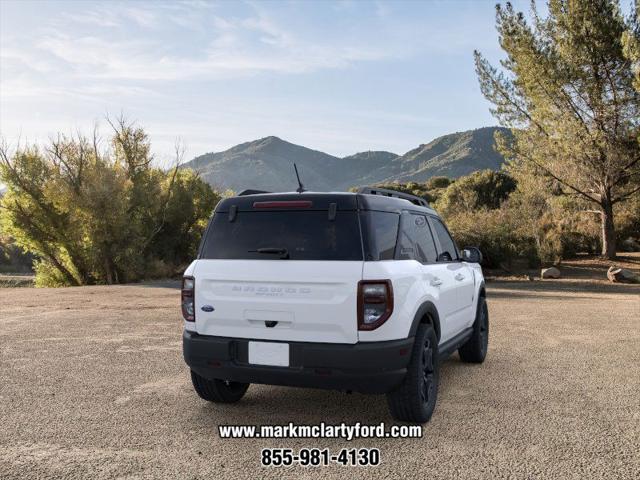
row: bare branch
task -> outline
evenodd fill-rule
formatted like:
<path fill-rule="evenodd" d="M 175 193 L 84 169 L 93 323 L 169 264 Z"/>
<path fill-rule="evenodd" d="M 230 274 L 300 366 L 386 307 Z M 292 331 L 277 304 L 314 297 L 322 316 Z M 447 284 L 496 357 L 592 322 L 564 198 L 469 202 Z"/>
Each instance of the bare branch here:
<path fill-rule="evenodd" d="M 633 195 L 638 192 L 640 192 L 640 186 L 637 187 L 613 199 L 612 200 L 612 204 L 618 203 L 624 201 L 628 199 Z"/>

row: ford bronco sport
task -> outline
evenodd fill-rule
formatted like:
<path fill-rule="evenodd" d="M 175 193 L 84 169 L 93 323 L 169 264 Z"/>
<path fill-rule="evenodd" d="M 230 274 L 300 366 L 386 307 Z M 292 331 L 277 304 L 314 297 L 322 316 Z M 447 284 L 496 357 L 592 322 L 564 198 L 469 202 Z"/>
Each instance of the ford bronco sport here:
<path fill-rule="evenodd" d="M 391 414 L 398 420 L 421 423 L 429 420 L 436 404 L 440 361 L 457 349 L 463 362 L 482 363 L 487 353 L 489 324 L 480 252 L 473 247 L 459 251 L 439 215 L 421 198 L 388 190 L 365 188 L 356 193 L 267 193 L 252 191 L 219 202 L 205 233 L 196 259 L 185 272 L 182 288 L 182 311 L 184 319 L 183 350 L 196 393 L 205 400 L 224 403 L 240 401 L 251 383 L 322 388 L 386 394 Z"/>

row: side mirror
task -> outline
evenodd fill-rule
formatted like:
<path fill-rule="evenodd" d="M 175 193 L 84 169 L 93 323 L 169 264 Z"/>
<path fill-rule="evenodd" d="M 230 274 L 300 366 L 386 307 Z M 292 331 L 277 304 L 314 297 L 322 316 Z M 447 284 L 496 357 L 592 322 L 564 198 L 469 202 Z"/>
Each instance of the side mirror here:
<path fill-rule="evenodd" d="M 469 263 L 478 263 L 478 264 L 482 262 L 483 258 L 482 254 L 478 248 L 474 247 L 465 247 L 462 251 L 462 260 Z"/>

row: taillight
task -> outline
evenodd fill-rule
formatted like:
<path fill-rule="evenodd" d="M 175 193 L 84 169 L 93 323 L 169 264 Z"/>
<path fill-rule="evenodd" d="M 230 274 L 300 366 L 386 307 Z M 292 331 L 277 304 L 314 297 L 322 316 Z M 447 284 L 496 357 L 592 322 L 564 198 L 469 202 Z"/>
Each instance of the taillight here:
<path fill-rule="evenodd" d="M 393 292 L 391 280 L 365 280 L 358 283 L 358 330 L 372 330 L 377 328 L 385 322 L 391 315 L 393 311 Z"/>
<path fill-rule="evenodd" d="M 195 322 L 195 303 L 194 299 L 195 295 L 195 279 L 192 277 L 183 277 L 181 295 L 181 305 L 183 318 L 187 321 Z"/>

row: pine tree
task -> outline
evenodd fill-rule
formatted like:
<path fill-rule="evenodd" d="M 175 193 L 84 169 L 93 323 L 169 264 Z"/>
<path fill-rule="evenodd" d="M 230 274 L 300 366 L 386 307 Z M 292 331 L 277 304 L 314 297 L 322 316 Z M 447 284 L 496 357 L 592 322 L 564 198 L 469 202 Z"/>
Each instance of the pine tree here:
<path fill-rule="evenodd" d="M 499 139 L 499 147 L 516 168 L 520 166 L 535 175 L 543 175 L 554 181 L 566 195 L 575 195 L 596 206 L 601 219 L 603 257 L 616 258 L 616 234 L 614 218 L 614 205 L 640 193 L 640 93 L 634 86 L 638 72 L 638 10 L 636 5 L 629 18 L 625 18 L 616 2 L 609 0 L 549 0 L 547 16 L 541 17 L 532 1 L 530 22 L 508 3 L 503 7 L 498 4 L 496 21 L 500 44 L 507 56 L 499 69 L 493 66 L 479 52 L 475 52 L 476 69 L 483 94 L 493 105 L 492 112 L 503 125 L 512 128 L 513 140 Z"/>

